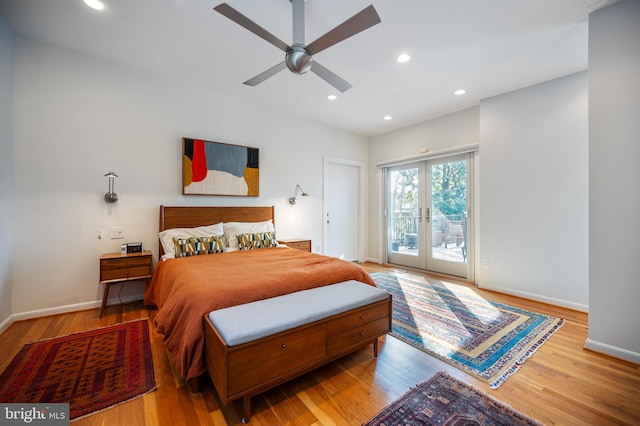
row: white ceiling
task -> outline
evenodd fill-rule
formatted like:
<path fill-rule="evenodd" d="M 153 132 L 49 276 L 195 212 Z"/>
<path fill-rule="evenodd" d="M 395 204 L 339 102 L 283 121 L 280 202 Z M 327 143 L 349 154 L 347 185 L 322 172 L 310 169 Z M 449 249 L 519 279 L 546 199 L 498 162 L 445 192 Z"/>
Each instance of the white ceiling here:
<path fill-rule="evenodd" d="M 103 0 L 106 9 L 100 13 L 85 6 L 82 0 L 0 0 L 0 14 L 14 32 L 129 65 L 230 96 L 275 108 L 362 135 L 373 136 L 475 105 L 482 99 L 587 69 L 588 14 L 611 0 L 306 0 L 306 42 L 311 42 L 370 4 L 374 5 L 383 22 L 315 55 L 314 59 L 352 84 L 353 88 L 341 94 L 313 73 L 297 76 L 286 70 L 253 88 L 241 83 L 284 60 L 283 52 L 213 10 L 223 0 Z M 291 3 L 287 0 L 226 0 L 231 6 L 290 45 L 292 40 Z M 414 59 L 404 65 L 394 59 L 400 52 L 409 52 Z M 452 95 L 457 88 L 466 88 L 467 94 L 459 96 Z M 338 99 L 330 102 L 325 98 L 328 93 L 338 93 Z M 385 115 L 393 116 L 391 121 L 382 120 Z"/>

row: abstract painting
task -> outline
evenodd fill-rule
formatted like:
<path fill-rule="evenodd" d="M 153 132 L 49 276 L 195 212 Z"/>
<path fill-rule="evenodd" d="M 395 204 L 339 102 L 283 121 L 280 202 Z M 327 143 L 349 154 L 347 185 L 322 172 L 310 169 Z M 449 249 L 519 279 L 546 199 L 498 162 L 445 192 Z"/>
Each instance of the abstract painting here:
<path fill-rule="evenodd" d="M 214 195 L 237 196 L 259 196 L 259 149 L 255 148 L 202 140 L 183 138 L 183 195 Z"/>

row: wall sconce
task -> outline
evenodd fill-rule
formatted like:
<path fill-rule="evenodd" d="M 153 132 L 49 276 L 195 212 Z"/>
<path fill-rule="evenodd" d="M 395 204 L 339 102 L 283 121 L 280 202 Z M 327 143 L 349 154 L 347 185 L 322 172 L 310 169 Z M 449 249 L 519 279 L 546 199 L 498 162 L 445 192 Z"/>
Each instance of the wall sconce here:
<path fill-rule="evenodd" d="M 304 191 L 300 186 L 298 183 L 295 188 L 294 194 L 293 196 L 289 198 L 289 202 L 291 205 L 295 205 L 296 203 L 296 199 L 298 195 L 298 192 L 300 192 L 300 195 L 304 197 L 307 197 L 309 194 L 305 192 Z"/>
<path fill-rule="evenodd" d="M 113 172 L 108 173 L 103 176 L 108 177 L 108 191 L 105 195 L 104 198 L 106 202 L 111 203 L 115 202 L 118 200 L 118 196 L 114 191 L 114 184 L 115 178 L 119 176 Z"/>

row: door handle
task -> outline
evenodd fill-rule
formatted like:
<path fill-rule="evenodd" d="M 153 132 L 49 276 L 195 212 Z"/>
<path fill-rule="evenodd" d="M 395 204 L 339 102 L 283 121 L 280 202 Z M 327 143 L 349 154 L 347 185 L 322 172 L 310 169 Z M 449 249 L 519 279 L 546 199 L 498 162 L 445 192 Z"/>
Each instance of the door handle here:
<path fill-rule="evenodd" d="M 426 210 L 426 222 L 429 222 L 430 220 L 430 210 L 428 207 Z"/>
<path fill-rule="evenodd" d="M 422 208 L 419 208 L 418 211 L 418 222 L 421 223 L 422 221 Z"/>

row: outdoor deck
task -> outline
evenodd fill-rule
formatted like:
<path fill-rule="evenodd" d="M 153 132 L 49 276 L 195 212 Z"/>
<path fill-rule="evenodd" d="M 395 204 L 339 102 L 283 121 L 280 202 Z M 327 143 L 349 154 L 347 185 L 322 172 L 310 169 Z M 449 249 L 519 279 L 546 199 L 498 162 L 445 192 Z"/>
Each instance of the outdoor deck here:
<path fill-rule="evenodd" d="M 436 247 L 432 247 L 434 259 L 456 262 L 466 262 L 466 258 L 463 254 L 463 250 L 462 246 L 457 246 L 454 244 L 448 244 L 448 248 L 445 248 L 444 243 Z M 398 249 L 394 252 L 402 254 L 418 256 L 418 251 L 417 247 L 413 246 L 400 245 Z"/>

